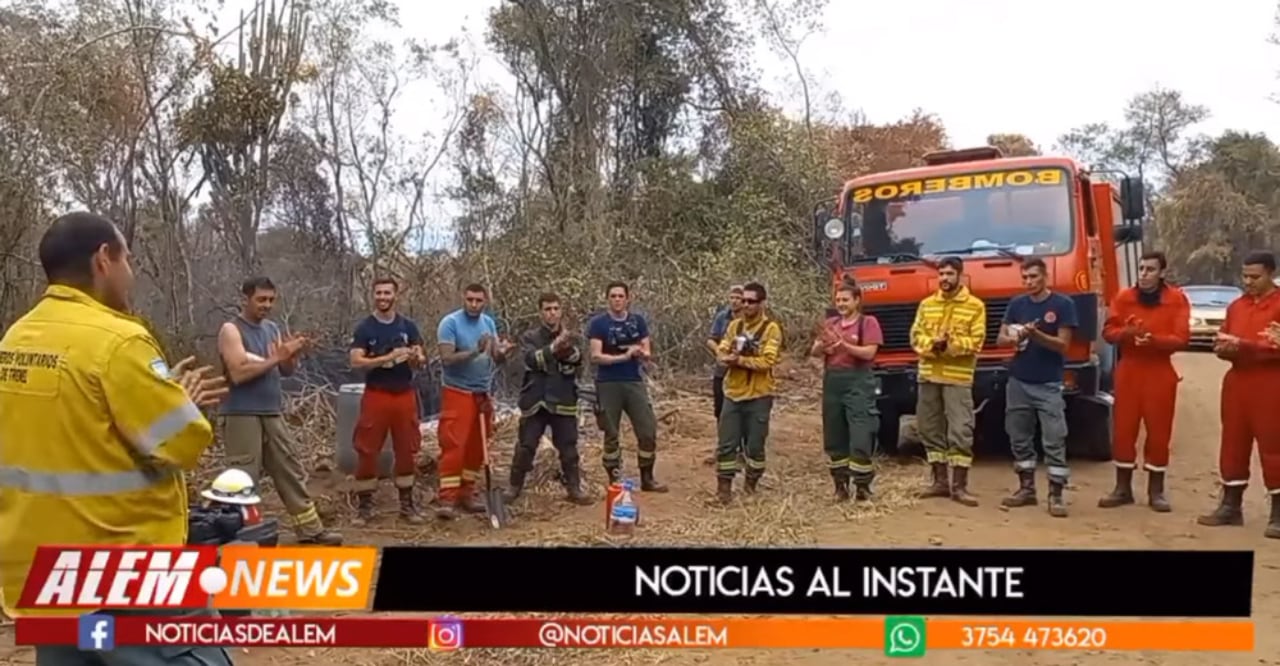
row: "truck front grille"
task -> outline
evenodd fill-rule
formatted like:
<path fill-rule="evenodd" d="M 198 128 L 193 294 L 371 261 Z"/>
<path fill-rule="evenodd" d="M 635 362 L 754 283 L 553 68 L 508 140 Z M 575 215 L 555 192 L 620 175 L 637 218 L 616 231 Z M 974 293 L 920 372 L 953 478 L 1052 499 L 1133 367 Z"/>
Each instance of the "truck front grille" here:
<path fill-rule="evenodd" d="M 880 350 L 888 353 L 911 351 L 910 338 L 910 330 L 916 316 L 917 304 L 882 304 L 865 307 L 865 312 L 875 317 L 880 324 L 885 340 Z M 983 347 L 991 348 L 996 346 L 996 341 L 1004 315 L 1010 301 L 1008 298 L 986 300 L 986 335 Z"/>

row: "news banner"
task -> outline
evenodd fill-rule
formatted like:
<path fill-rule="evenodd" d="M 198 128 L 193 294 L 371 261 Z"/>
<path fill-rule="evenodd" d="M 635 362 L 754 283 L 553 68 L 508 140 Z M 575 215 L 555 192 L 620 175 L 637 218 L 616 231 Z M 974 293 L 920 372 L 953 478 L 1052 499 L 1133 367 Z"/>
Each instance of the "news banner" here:
<path fill-rule="evenodd" d="M 768 549 L 687 548 L 277 547 L 236 546 L 163 548 L 46 546 L 40 547 L 17 604 L 16 643 L 22 645 L 64 645 L 99 651 L 146 645 L 216 645 L 228 647 L 475 648 L 779 648 L 883 650 L 888 656 L 913 657 L 938 649 L 1253 651 L 1255 628 L 1250 620 L 1254 555 L 1248 551 Z M 257 616 L 219 614 L 256 610 Z M 1212 576 L 1185 576 L 1187 572 L 1213 572 Z"/>

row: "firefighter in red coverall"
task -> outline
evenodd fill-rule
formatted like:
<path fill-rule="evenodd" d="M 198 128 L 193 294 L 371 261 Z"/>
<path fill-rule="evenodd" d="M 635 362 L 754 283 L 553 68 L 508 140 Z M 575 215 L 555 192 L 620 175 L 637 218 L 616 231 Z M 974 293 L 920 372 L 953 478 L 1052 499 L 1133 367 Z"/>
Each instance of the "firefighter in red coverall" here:
<path fill-rule="evenodd" d="M 1280 291 L 1272 281 L 1276 268 L 1275 256 L 1268 252 L 1254 252 L 1244 259 L 1241 279 L 1246 293 L 1229 305 L 1224 323 L 1216 339 L 1214 350 L 1220 358 L 1232 362 L 1224 377 L 1221 394 L 1221 438 L 1219 464 L 1223 487 L 1220 505 L 1211 513 L 1198 518 L 1198 523 L 1207 526 L 1243 525 L 1242 500 L 1248 483 L 1254 440 L 1258 445 L 1264 483 L 1270 497 L 1270 517 L 1264 535 L 1269 538 L 1280 538 L 1280 390 L 1280 349 L 1268 334 L 1280 320 Z"/>
<path fill-rule="evenodd" d="M 1115 376 L 1114 435 L 1113 461 L 1116 467 L 1116 487 L 1098 502 L 1100 508 L 1112 508 L 1135 503 L 1132 482 L 1137 459 L 1137 441 L 1140 425 L 1145 425 L 1146 439 L 1143 448 L 1144 467 L 1148 475 L 1148 506 L 1156 512 L 1170 512 L 1171 507 L 1165 495 L 1165 477 L 1169 458 L 1177 390 L 1180 379 L 1171 361 L 1171 354 L 1188 346 L 1190 335 L 1190 303 L 1181 290 L 1164 282 L 1167 258 L 1162 252 L 1148 252 L 1141 257 L 1138 267 L 1138 286 L 1120 291 L 1111 304 L 1103 332 L 1104 339 L 1119 348 L 1120 354 Z"/>

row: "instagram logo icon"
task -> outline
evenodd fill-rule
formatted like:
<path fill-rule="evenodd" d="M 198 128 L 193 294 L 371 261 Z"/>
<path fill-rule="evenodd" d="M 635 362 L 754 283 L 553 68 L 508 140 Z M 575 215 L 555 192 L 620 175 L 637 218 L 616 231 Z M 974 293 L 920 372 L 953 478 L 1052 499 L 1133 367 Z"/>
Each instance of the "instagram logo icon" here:
<path fill-rule="evenodd" d="M 429 627 L 428 646 L 430 650 L 443 651 L 451 651 L 461 648 L 463 643 L 463 628 L 460 619 L 449 617 L 444 617 L 431 620 Z"/>

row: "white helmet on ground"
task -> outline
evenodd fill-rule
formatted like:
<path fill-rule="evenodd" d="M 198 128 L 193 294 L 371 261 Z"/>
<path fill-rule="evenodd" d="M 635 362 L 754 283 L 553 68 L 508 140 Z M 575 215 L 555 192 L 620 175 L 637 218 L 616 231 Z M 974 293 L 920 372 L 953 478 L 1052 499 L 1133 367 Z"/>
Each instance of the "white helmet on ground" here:
<path fill-rule="evenodd" d="M 217 502 L 236 505 L 254 505 L 260 503 L 261 499 L 256 492 L 256 487 L 252 477 L 243 470 L 232 468 L 224 471 L 217 476 L 208 488 L 201 493 L 204 498 Z"/>

